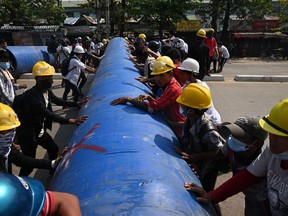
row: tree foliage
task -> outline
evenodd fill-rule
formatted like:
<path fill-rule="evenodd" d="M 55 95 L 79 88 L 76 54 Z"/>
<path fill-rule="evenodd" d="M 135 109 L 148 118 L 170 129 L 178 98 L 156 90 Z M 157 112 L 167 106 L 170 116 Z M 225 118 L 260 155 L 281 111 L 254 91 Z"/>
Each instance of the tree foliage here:
<path fill-rule="evenodd" d="M 46 19 L 49 24 L 58 24 L 63 23 L 66 16 L 62 7 L 58 7 L 57 0 L 12 0 L 14 1 L 8 0 L 0 0 L 0 24 L 27 25 L 31 25 L 35 24 L 35 20 L 40 19 Z"/>

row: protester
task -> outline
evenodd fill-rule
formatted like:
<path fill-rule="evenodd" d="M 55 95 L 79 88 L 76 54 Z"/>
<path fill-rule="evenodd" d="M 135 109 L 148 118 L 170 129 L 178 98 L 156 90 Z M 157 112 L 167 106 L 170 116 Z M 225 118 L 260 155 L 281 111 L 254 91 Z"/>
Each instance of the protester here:
<path fill-rule="evenodd" d="M 48 53 L 53 55 L 54 59 L 54 66 L 56 71 L 58 71 L 59 65 L 59 63 L 57 55 L 57 50 L 59 43 L 57 38 L 54 34 L 50 36 L 50 40 L 47 43 L 47 49 Z"/>
<path fill-rule="evenodd" d="M 181 82 L 184 83 L 183 89 L 184 88 L 191 83 L 197 83 L 204 86 L 210 90 L 210 89 L 206 82 L 200 80 L 196 78 L 199 73 L 199 64 L 196 60 L 191 58 L 186 58 L 182 63 L 180 67 L 177 68 L 180 70 L 181 80 Z M 211 119 L 215 125 L 217 125 L 221 124 L 221 117 L 218 111 L 216 110 L 212 100 L 212 105 L 206 112 L 206 113 Z"/>
<path fill-rule="evenodd" d="M 181 105 L 187 117 L 186 119 L 182 137 L 180 142 L 181 144 L 181 148 L 175 148 L 175 151 L 182 156 L 182 157 L 195 171 L 198 175 L 201 182 L 203 186 L 206 190 L 211 190 L 214 188 L 215 184 L 217 178 L 218 170 L 214 165 L 216 165 L 208 158 L 202 159 L 196 161 L 192 156 L 202 153 L 214 155 L 219 149 L 223 147 L 223 138 L 221 137 L 212 121 L 205 112 L 212 104 L 211 95 L 209 89 L 199 84 L 195 83 L 191 83 L 183 89 L 182 94 L 177 98 L 177 102 Z"/>
<path fill-rule="evenodd" d="M 71 89 L 72 89 L 74 95 L 73 100 L 74 102 L 78 102 L 79 97 L 80 93 L 78 86 L 78 81 L 80 77 L 82 71 L 86 71 L 90 73 L 96 73 L 96 69 L 86 65 L 82 62 L 81 63 L 81 58 L 82 58 L 85 52 L 84 48 L 81 46 L 76 46 L 74 50 L 73 51 L 74 54 L 70 61 L 69 66 L 68 68 L 69 72 L 64 78 L 65 82 L 65 89 L 63 95 L 63 100 L 67 100 L 67 97 Z"/>
<path fill-rule="evenodd" d="M 195 59 L 199 64 L 200 68 L 199 70 L 199 74 L 197 75 L 197 79 L 204 80 L 202 79 L 206 76 L 204 75 L 209 75 L 210 63 L 209 51 L 209 47 L 203 43 L 204 38 L 205 40 L 206 34 L 206 33 L 204 29 L 199 29 L 196 34 L 196 42 L 190 47 L 189 48 L 188 53 L 188 57 Z"/>
<path fill-rule="evenodd" d="M 19 145 L 14 144 L 14 139 L 16 132 L 16 128 L 21 125 L 16 114 L 12 108 L 7 105 L 0 103 L 0 114 L 1 118 L 0 125 L 0 172 L 12 173 L 12 163 L 20 167 L 24 166 L 28 166 L 33 168 L 48 169 L 54 169 L 58 164 L 66 150 L 59 156 L 54 160 L 36 159 L 29 157 L 25 155 L 19 150 Z"/>
<path fill-rule="evenodd" d="M 79 107 L 86 101 L 79 103 L 75 102 L 65 101 L 55 96 L 50 89 L 53 83 L 53 76 L 55 73 L 54 67 L 43 61 L 39 61 L 33 66 L 32 73 L 34 75 L 36 82 L 35 86 L 25 92 L 19 99 L 14 101 L 13 106 L 14 111 L 16 112 L 21 122 L 21 126 L 17 130 L 17 137 L 23 153 L 28 156 L 35 158 L 37 146 L 40 145 L 48 151 L 48 155 L 50 160 L 56 159 L 58 154 L 59 149 L 52 137 L 48 134 L 47 129 L 52 130 L 52 121 L 62 124 L 66 124 L 81 125 L 87 118 L 87 116 L 82 116 L 76 119 L 72 118 L 65 118 L 53 113 L 51 103 L 62 106 Z M 33 168 L 29 167 L 22 167 L 20 171 L 20 175 L 28 176 L 32 172 Z"/>
<path fill-rule="evenodd" d="M 213 35 L 214 34 L 214 30 L 213 28 L 209 28 L 206 33 L 207 37 L 205 38 L 203 42 L 208 46 L 210 50 L 209 53 L 210 59 L 210 63 L 213 62 L 213 70 L 210 70 L 210 64 L 209 67 L 210 72 L 216 72 L 216 67 L 219 56 L 218 50 L 217 48 L 217 44 L 216 40 Z"/>
<path fill-rule="evenodd" d="M 224 183 L 218 188 L 208 193 L 200 187 L 193 183 L 185 183 L 186 189 L 197 194 L 197 200 L 207 204 L 211 202 L 216 203 L 220 202 L 250 187 L 255 184 L 260 182 L 265 178 L 267 178 L 267 186 L 270 209 L 273 216 L 283 216 L 288 214 L 288 195 L 287 191 L 288 179 L 288 97 L 274 106 L 268 115 L 260 119 L 259 123 L 262 128 L 269 133 L 269 145 L 265 146 L 263 151 L 248 167 L 241 171 L 240 171 L 229 180 Z"/>
<path fill-rule="evenodd" d="M 10 105 L 13 103 L 15 96 L 16 95 L 15 90 L 20 89 L 26 89 L 28 85 L 24 84 L 16 84 L 16 82 L 14 78 L 10 72 L 9 73 L 10 63 L 9 61 L 10 57 L 7 51 L 5 50 L 0 50 L 0 102 L 5 104 Z"/>
<path fill-rule="evenodd" d="M 1 187 L 0 200 L 1 203 L 0 208 L 0 215 L 28 215 L 51 216 L 58 215 L 67 216 L 65 215 L 74 216 L 80 216 L 82 215 L 78 198 L 74 195 L 67 193 L 62 192 L 46 191 L 45 193 L 45 189 L 41 182 L 35 179 L 26 177 L 19 177 L 14 175 L 8 174 L 0 173 L 0 189 Z"/>
<path fill-rule="evenodd" d="M 218 64 L 218 68 L 217 72 L 220 72 L 218 73 L 222 72 L 225 64 L 230 57 L 230 55 L 228 50 L 223 44 L 221 41 L 218 41 L 218 47 L 220 60 Z"/>
<path fill-rule="evenodd" d="M 181 80 L 181 76 L 180 72 L 178 68 L 181 64 L 181 54 L 179 50 L 175 48 L 171 48 L 167 53 L 167 56 L 171 58 L 174 64 L 175 68 L 173 70 L 173 75 L 174 77 L 180 85 L 181 86 L 185 85 L 184 84 Z"/>
<path fill-rule="evenodd" d="M 135 106 L 148 112 L 153 113 L 159 111 L 163 112 L 166 119 L 170 122 L 185 122 L 185 117 L 180 114 L 180 105 L 176 102 L 176 98 L 180 95 L 182 90 L 180 85 L 173 76 L 172 72 L 175 67 L 173 61 L 169 57 L 165 56 L 161 56 L 153 63 L 151 75 L 153 75 L 157 85 L 164 90 L 161 96 L 155 98 L 147 94 L 138 96 L 137 98 L 132 98 L 128 96 L 122 97 L 116 99 L 111 102 L 112 105 L 122 104 L 126 104 L 128 102 Z M 178 138 L 180 138 L 182 133 L 182 128 L 174 125 L 170 125 L 172 129 Z M 147 102 L 143 101 L 147 99 Z"/>

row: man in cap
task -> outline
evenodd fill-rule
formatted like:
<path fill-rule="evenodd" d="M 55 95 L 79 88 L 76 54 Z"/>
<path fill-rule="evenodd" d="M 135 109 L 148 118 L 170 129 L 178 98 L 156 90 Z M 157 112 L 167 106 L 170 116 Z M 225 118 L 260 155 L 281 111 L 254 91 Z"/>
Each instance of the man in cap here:
<path fill-rule="evenodd" d="M 265 178 L 267 178 L 267 185 L 268 195 L 271 213 L 272 215 L 283 216 L 288 214 L 288 195 L 287 191 L 288 185 L 288 97 L 274 106 L 268 115 L 260 119 L 259 123 L 262 128 L 269 133 L 269 143 L 255 160 L 246 168 L 240 171 L 229 180 L 224 183 L 218 188 L 208 193 L 206 192 L 200 187 L 192 183 L 184 183 L 187 190 L 192 191 L 198 194 L 197 200 L 204 203 L 218 203 L 250 187 L 255 184 L 260 182 Z M 238 141 L 237 147 L 241 145 Z"/>
<path fill-rule="evenodd" d="M 59 149 L 51 136 L 47 133 L 47 129 L 52 129 L 52 121 L 63 124 L 81 125 L 87 118 L 87 116 L 82 116 L 76 119 L 72 118 L 65 118 L 53 113 L 51 103 L 62 106 L 80 107 L 83 102 L 79 103 L 75 102 L 65 101 L 57 97 L 50 89 L 53 83 L 53 76 L 55 73 L 54 67 L 43 61 L 39 61 L 33 66 L 32 73 L 34 75 L 36 82 L 35 86 L 25 92 L 18 100 L 14 99 L 13 108 L 18 115 L 22 125 L 17 129 L 17 137 L 23 153 L 28 156 L 35 158 L 37 146 L 40 145 L 48 151 L 49 159 L 53 160 L 57 158 Z M 32 172 L 33 168 L 29 167 L 22 167 L 20 171 L 20 175 L 28 176 Z"/>
<path fill-rule="evenodd" d="M 177 101 L 181 106 L 184 112 L 187 117 L 185 123 L 180 143 L 181 143 L 181 148 L 175 148 L 176 152 L 181 155 L 183 159 L 193 167 L 198 175 L 202 185 L 205 189 L 210 190 L 214 188 L 218 172 L 210 158 L 210 155 L 214 155 L 219 149 L 223 147 L 223 138 L 221 137 L 212 121 L 206 113 L 207 109 L 211 107 L 212 103 L 210 91 L 208 88 L 196 83 L 192 83 L 183 89 L 182 94 L 177 99 Z"/>
<path fill-rule="evenodd" d="M 206 37 L 206 31 L 203 29 L 199 29 L 197 33 L 196 34 L 196 41 L 193 45 L 189 47 L 188 53 L 188 57 L 192 58 L 198 61 L 200 67 L 199 72 L 199 73 L 197 76 L 198 79 L 203 80 L 203 79 L 205 75 L 209 75 L 210 62 L 209 51 L 210 51 L 209 47 L 205 44 L 203 42 Z"/>

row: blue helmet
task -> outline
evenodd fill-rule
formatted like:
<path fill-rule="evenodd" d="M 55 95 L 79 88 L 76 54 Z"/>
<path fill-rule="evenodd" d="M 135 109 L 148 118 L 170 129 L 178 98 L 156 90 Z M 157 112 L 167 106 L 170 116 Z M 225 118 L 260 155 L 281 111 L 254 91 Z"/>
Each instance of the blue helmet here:
<path fill-rule="evenodd" d="M 45 189 L 41 182 L 35 179 L 30 178 L 26 177 L 19 177 L 14 175 L 8 174 L 0 173 L 0 215 L 31 215 L 29 216 L 39 215 L 41 211 L 44 204 L 45 198 Z"/>

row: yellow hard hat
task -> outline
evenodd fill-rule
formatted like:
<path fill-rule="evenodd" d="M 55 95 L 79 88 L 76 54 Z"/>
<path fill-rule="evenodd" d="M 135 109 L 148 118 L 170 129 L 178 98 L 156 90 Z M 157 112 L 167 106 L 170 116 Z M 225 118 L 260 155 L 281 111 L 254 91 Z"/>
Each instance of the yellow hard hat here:
<path fill-rule="evenodd" d="M 55 74 L 55 70 L 54 67 L 44 61 L 39 61 L 33 66 L 32 70 L 32 74 L 36 77 L 37 76 L 50 76 Z"/>
<path fill-rule="evenodd" d="M 210 33 L 214 33 L 215 32 L 213 28 L 209 28 L 208 31 Z"/>
<path fill-rule="evenodd" d="M 274 106 L 271 111 L 268 115 L 260 119 L 259 122 L 260 126 L 269 133 L 281 136 L 288 136 L 288 98 L 286 98 Z"/>
<path fill-rule="evenodd" d="M 145 39 L 146 39 L 146 35 L 143 33 L 142 33 L 138 35 L 140 36 L 138 37 Z"/>
<path fill-rule="evenodd" d="M 197 33 L 196 34 L 197 36 L 205 38 L 203 37 L 206 37 L 206 31 L 203 29 L 199 29 Z"/>
<path fill-rule="evenodd" d="M 212 102 L 211 97 L 210 90 L 206 87 L 202 85 L 195 83 L 191 83 L 183 89 L 182 94 L 178 97 L 176 101 L 181 104 L 191 108 L 202 109 L 206 109 L 212 106 Z"/>
<path fill-rule="evenodd" d="M 13 129 L 19 126 L 20 126 L 20 122 L 17 116 L 17 115 L 12 108 L 7 105 L 0 103 L 0 131 L 3 131 Z"/>
<path fill-rule="evenodd" d="M 175 66 L 171 58 L 167 56 L 160 56 L 162 57 L 158 57 L 152 64 L 152 70 L 151 75 L 157 75 L 165 73 L 174 69 L 175 67 Z"/>

